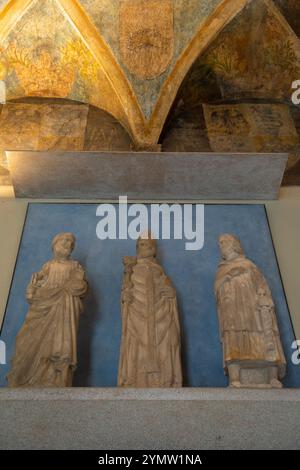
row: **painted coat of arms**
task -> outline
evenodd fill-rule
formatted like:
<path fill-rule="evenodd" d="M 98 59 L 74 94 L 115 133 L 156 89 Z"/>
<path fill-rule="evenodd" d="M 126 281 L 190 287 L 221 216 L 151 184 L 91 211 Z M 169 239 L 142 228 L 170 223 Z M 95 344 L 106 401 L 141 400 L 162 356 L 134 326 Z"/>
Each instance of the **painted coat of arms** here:
<path fill-rule="evenodd" d="M 160 75 L 165 71 L 172 61 L 174 49 L 173 8 L 173 0 L 121 0 L 120 5 L 120 48 L 122 61 L 131 73 L 142 79 L 152 79 Z"/>

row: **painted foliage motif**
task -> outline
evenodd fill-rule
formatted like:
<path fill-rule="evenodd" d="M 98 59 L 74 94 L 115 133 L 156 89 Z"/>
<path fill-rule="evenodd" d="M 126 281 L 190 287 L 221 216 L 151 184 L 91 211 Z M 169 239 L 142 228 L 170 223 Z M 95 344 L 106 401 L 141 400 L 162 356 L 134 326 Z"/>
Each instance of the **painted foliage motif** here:
<path fill-rule="evenodd" d="M 0 80 L 5 80 L 6 86 L 6 99 L 9 100 L 27 96 L 65 98 L 93 104 L 112 113 L 119 119 L 123 118 L 122 111 L 103 68 L 95 58 L 87 44 L 81 38 L 69 17 L 63 14 L 58 2 L 54 0 L 40 0 L 34 3 L 18 18 L 14 27 L 0 45 Z"/>
<path fill-rule="evenodd" d="M 271 152 L 282 151 L 291 153 L 290 164 L 294 163 L 293 158 L 298 158 L 292 154 L 299 147 L 299 137 L 288 106 L 281 104 L 244 104 L 208 105 L 204 105 L 204 114 L 211 147 L 214 152 L 229 152 L 233 151 L 242 152 Z"/>
<path fill-rule="evenodd" d="M 160 75 L 165 71 L 172 61 L 174 49 L 173 8 L 173 2 L 170 0 L 122 0 L 120 6 L 120 43 L 121 59 L 131 73 L 143 79 L 152 79 Z"/>
<path fill-rule="evenodd" d="M 253 98 L 290 100 L 291 92 L 291 83 L 300 76 L 300 62 L 291 39 L 278 20 L 266 6 L 258 6 L 257 2 L 251 2 L 235 20 L 226 27 L 202 58 L 201 64 L 213 72 L 217 78 L 223 99 L 236 99 Z"/>

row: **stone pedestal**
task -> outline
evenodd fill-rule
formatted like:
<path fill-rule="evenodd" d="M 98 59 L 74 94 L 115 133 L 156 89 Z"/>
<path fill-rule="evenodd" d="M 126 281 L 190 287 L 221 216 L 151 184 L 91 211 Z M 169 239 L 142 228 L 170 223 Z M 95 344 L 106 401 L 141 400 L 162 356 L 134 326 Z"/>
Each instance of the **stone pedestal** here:
<path fill-rule="evenodd" d="M 162 450 L 191 449 L 195 450 L 216 449 L 299 449 L 300 421 L 300 389 L 268 390 L 205 389 L 198 388 L 172 389 L 108 389 L 74 388 L 72 389 L 46 389 L 42 390 L 10 389 L 0 389 L 0 449 L 7 449 L 136 449 Z"/>

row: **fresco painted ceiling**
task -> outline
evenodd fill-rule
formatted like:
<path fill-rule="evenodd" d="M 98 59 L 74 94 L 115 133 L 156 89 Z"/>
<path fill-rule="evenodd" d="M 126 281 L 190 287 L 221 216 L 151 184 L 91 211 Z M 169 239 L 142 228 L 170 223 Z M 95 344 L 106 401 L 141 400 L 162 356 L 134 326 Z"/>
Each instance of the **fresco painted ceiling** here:
<path fill-rule="evenodd" d="M 246 96 L 271 97 L 287 100 L 292 78 L 299 79 L 300 47 L 297 24 L 294 13 L 298 11 L 298 0 L 273 1 L 269 0 L 47 0 L 0 0 L 0 78 L 7 83 L 7 100 L 31 96 L 65 98 L 90 104 L 106 111 L 116 118 L 127 130 L 138 147 L 149 148 L 157 143 L 166 120 L 180 88 L 188 76 L 191 84 L 200 84 L 195 94 L 202 102 L 210 101 L 215 92 L 203 86 L 203 75 L 209 71 L 223 99 L 233 99 Z M 258 80 L 255 71 L 260 69 Z"/>
<path fill-rule="evenodd" d="M 274 0 L 275 5 L 278 7 L 298 37 L 300 37 L 300 4 L 299 0 Z"/>
<path fill-rule="evenodd" d="M 252 2 L 239 13 L 223 30 L 204 53 L 197 58 L 182 83 L 175 102 L 179 102 L 182 108 L 183 102 L 186 110 L 199 106 L 203 103 L 237 101 L 257 100 L 291 102 L 292 89 L 291 84 L 300 77 L 300 43 L 293 33 L 288 34 L 288 24 L 283 24 L 281 15 L 276 14 L 276 10 L 265 3 L 257 8 L 259 2 Z"/>

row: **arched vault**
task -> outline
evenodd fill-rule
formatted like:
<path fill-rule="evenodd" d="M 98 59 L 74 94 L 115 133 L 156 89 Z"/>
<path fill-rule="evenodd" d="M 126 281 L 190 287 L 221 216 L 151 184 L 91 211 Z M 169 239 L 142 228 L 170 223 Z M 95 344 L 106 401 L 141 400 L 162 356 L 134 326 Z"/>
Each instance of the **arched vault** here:
<path fill-rule="evenodd" d="M 262 2 L 272 11 L 286 32 L 292 43 L 296 54 L 300 61 L 300 49 L 299 40 L 281 13 L 271 0 L 222 0 L 208 18 L 200 24 L 197 32 L 184 49 L 162 86 L 152 114 L 148 120 L 145 118 L 129 80 L 122 69 L 113 52 L 78 0 L 55 0 L 60 10 L 69 23 L 74 29 L 96 62 L 100 66 L 105 78 L 106 88 L 112 97 L 111 106 L 108 99 L 105 109 L 120 120 L 127 129 L 135 142 L 141 147 L 154 146 L 158 141 L 165 122 L 180 86 L 193 64 L 200 55 L 204 53 L 226 26 L 253 1 Z M 10 0 L 0 13 L 0 46 L 4 42 L 16 25 L 34 2 L 34 0 Z M 99 93 L 102 91 L 99 82 Z M 98 105 L 94 101 L 90 104 Z"/>

